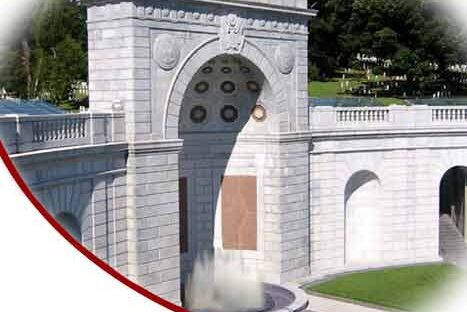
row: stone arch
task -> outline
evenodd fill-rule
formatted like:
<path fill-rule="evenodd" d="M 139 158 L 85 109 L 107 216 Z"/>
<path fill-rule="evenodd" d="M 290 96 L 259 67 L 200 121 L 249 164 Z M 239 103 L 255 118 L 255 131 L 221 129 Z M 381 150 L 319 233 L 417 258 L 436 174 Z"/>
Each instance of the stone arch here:
<path fill-rule="evenodd" d="M 163 130 L 163 135 L 164 139 L 177 139 L 179 131 L 179 120 L 183 99 L 188 86 L 193 77 L 203 64 L 207 63 L 208 61 L 224 54 L 219 48 L 219 38 L 217 37 L 201 44 L 190 53 L 183 61 L 176 74 L 169 91 L 165 106 Z M 246 38 L 243 50 L 238 55 L 249 61 L 257 67 L 263 74 L 266 80 L 271 87 L 275 100 L 275 105 L 273 113 L 278 116 L 278 125 L 288 124 L 288 111 L 286 103 L 286 98 L 283 86 L 280 82 L 280 74 L 274 64 L 260 48 Z"/>
<path fill-rule="evenodd" d="M 262 72 L 253 62 L 241 55 L 235 54 L 217 54 L 217 50 L 213 52 L 214 57 L 201 64 L 187 82 L 178 115 L 178 138 L 183 140 L 183 146 L 179 156 L 179 187 L 181 219 L 180 226 L 182 252 L 181 256 L 182 282 L 186 283 L 192 271 L 194 261 L 204 254 L 215 254 L 222 250 L 224 254 L 238 256 L 246 265 L 253 266 L 263 264 L 262 255 L 264 251 L 264 236 L 261 230 L 264 226 L 264 206 L 261 198 L 262 173 L 258 172 L 262 167 L 263 150 L 255 148 L 248 139 L 251 135 L 267 133 L 277 125 L 274 110 L 276 103 L 272 88 Z M 259 118 L 252 112 L 263 107 L 264 118 Z M 227 107 L 234 117 L 229 118 Z M 226 82 L 231 86 L 225 90 Z"/>
<path fill-rule="evenodd" d="M 431 193 L 433 197 L 433 204 L 431 212 L 433 216 L 437 216 L 436 221 L 436 226 L 439 227 L 438 217 L 442 216 L 441 211 L 442 199 L 441 193 L 442 181 L 451 170 L 457 168 L 466 168 L 467 164 L 465 160 L 467 156 L 466 151 L 456 150 L 448 150 L 444 151 L 438 151 L 439 154 L 438 161 L 434 162 L 432 172 L 430 188 Z M 439 236 L 440 229 L 436 230 Z"/>
<path fill-rule="evenodd" d="M 345 261 L 347 265 L 363 265 L 375 262 L 379 259 L 379 246 L 382 242 L 381 224 L 382 218 L 382 212 L 378 208 L 378 202 L 381 196 L 381 183 L 379 177 L 372 171 L 363 170 L 357 172 L 352 175 L 346 184 L 345 189 L 344 203 L 345 211 Z"/>
<path fill-rule="evenodd" d="M 82 189 L 88 187 L 87 182 L 79 182 L 75 183 L 71 183 L 47 186 L 39 191 L 37 195 L 43 204 L 54 217 L 75 239 L 81 243 L 83 242 L 83 227 L 86 228 L 86 223 L 85 219 L 89 217 L 87 208 L 91 201 L 91 194 L 89 193 L 86 200 L 82 200 L 87 197 L 83 195 Z"/>
<path fill-rule="evenodd" d="M 455 166 L 446 171 L 440 181 L 439 188 L 439 214 L 440 218 L 439 241 L 439 248 L 440 256 L 447 258 L 447 260 L 453 260 L 449 258 L 454 256 L 457 244 L 463 248 L 467 224 L 466 216 L 465 216 L 467 200 L 467 167 L 463 166 Z"/>
<path fill-rule="evenodd" d="M 81 225 L 77 218 L 72 214 L 68 212 L 61 212 L 55 216 L 56 221 L 77 241 L 81 243 L 82 241 L 82 234 Z"/>

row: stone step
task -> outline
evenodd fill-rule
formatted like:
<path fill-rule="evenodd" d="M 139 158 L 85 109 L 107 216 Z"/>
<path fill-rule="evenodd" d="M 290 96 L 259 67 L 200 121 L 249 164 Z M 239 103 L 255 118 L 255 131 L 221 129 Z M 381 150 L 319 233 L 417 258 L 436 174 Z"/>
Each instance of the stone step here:
<path fill-rule="evenodd" d="M 467 254 L 467 247 L 463 235 L 459 231 L 451 217 L 448 215 L 441 215 L 440 218 L 440 238 L 440 253 L 444 260 L 462 266 L 466 266 Z"/>

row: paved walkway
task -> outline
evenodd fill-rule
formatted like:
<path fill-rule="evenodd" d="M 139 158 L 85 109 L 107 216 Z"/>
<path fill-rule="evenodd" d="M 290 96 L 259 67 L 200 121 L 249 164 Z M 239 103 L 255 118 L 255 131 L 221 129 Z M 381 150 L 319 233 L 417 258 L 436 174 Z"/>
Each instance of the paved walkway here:
<path fill-rule="evenodd" d="M 355 304 L 351 303 L 344 302 L 316 296 L 312 295 L 308 295 L 309 299 L 309 304 L 307 312 L 387 312 L 387 311 Z"/>
<path fill-rule="evenodd" d="M 462 268 L 467 269 L 467 248 L 465 243 L 465 239 L 454 223 L 454 222 L 450 216 L 445 214 L 440 217 L 440 241 L 441 255 L 445 261 L 452 263 Z"/>

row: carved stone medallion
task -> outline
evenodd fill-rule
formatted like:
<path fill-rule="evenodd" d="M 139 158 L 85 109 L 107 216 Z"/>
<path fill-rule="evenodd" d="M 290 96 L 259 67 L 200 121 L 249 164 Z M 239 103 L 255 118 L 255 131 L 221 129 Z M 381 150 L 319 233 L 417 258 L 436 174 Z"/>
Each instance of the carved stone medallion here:
<path fill-rule="evenodd" d="M 241 52 L 243 48 L 245 40 L 244 31 L 245 20 L 241 18 L 234 14 L 230 14 L 221 18 L 221 22 L 220 37 L 221 48 L 223 52 L 230 54 L 236 54 Z"/>
<path fill-rule="evenodd" d="M 280 72 L 286 75 L 291 73 L 294 68 L 295 64 L 295 53 L 291 46 L 288 44 L 283 44 L 279 46 L 278 46 L 275 53 L 275 57 L 276 63 Z"/>
<path fill-rule="evenodd" d="M 166 34 L 162 34 L 155 40 L 154 47 L 153 56 L 155 60 L 162 69 L 166 70 L 170 70 L 176 67 L 180 59 L 180 50 L 176 41 L 174 37 L 170 35 Z"/>
<path fill-rule="evenodd" d="M 257 104 L 252 110 L 252 116 L 255 121 L 260 122 L 264 121 L 266 118 L 266 111 L 264 107 L 260 104 Z"/>

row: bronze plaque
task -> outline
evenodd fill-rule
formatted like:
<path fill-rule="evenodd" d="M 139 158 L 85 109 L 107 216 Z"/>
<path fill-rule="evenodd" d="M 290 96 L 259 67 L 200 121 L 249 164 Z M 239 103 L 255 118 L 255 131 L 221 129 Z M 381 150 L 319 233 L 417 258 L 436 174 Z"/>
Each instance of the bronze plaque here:
<path fill-rule="evenodd" d="M 257 250 L 257 184 L 255 176 L 224 176 L 222 180 L 222 233 L 224 249 L 233 250 Z"/>
<path fill-rule="evenodd" d="M 180 250 L 182 254 L 188 252 L 188 213 L 187 209 L 188 209 L 187 179 L 188 178 L 184 177 L 179 179 L 179 218 L 180 224 L 179 222 L 180 230 Z"/>

